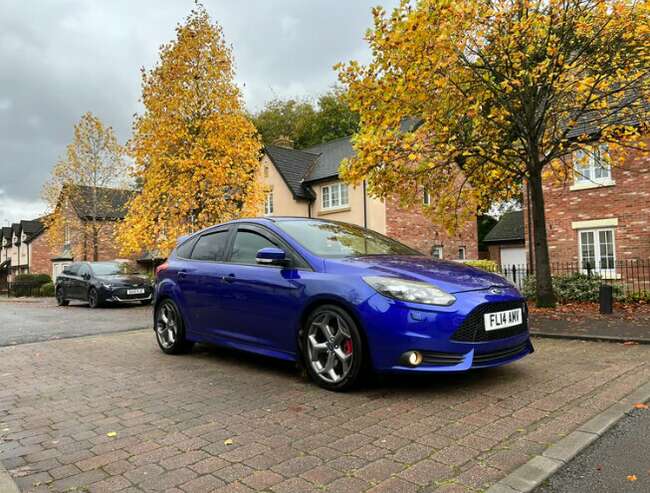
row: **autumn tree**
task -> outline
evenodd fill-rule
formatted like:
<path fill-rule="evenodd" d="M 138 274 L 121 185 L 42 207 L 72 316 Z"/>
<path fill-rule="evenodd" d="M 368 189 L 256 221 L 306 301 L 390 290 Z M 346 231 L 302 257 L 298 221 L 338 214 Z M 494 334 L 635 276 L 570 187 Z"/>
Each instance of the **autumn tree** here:
<path fill-rule="evenodd" d="M 606 143 L 612 165 L 622 163 L 630 149 L 644 150 L 642 136 L 648 125 L 650 48 L 649 5 L 647 1 L 619 0 L 495 0 L 489 1 L 403 0 L 390 16 L 380 8 L 374 9 L 374 27 L 366 35 L 374 57 L 366 67 L 354 61 L 340 66 L 340 79 L 348 88 L 351 107 L 360 114 L 361 128 L 354 141 L 358 155 L 344 166 L 343 176 L 350 181 L 368 180 L 371 192 L 384 197 L 399 189 L 403 202 L 414 203 L 424 187 L 437 199 L 429 213 L 452 230 L 462 211 L 485 213 L 492 203 L 516 198 L 523 183 L 530 193 L 537 301 L 541 307 L 555 304 L 551 283 L 542 183 L 542 178 L 566 179 L 574 175 L 573 158 L 577 151 L 589 151 L 596 142 Z M 412 132 L 400 132 L 400 124 L 407 117 L 416 117 L 421 121 Z"/>
<path fill-rule="evenodd" d="M 82 257 L 89 260 L 98 260 L 99 251 L 102 241 L 113 242 L 112 236 L 101 234 L 108 228 L 111 232 L 113 217 L 107 217 L 107 212 L 113 209 L 112 196 L 106 189 L 126 186 L 128 175 L 123 146 L 119 144 L 111 126 L 106 127 L 93 113 L 87 112 L 74 127 L 73 140 L 67 147 L 65 156 L 57 162 L 53 169 L 51 177 L 45 185 L 42 194 L 49 207 L 50 213 L 45 220 L 49 233 L 49 240 L 53 248 L 58 248 L 63 244 L 74 242 L 83 245 Z"/>
<path fill-rule="evenodd" d="M 165 254 L 174 246 L 177 237 L 207 226 L 257 212 L 264 197 L 256 179 L 261 151 L 255 128 L 243 110 L 240 91 L 234 82 L 233 62 L 230 48 L 225 43 L 221 27 L 211 21 L 203 6 L 198 5 L 189 15 L 184 23 L 177 26 L 175 40 L 160 47 L 160 62 L 151 70 L 142 72 L 142 99 L 144 113 L 135 117 L 133 137 L 128 147 L 135 163 L 134 173 L 139 192 L 130 203 L 127 216 L 119 229 L 119 237 L 124 253 L 135 253 L 144 249 Z"/>
<path fill-rule="evenodd" d="M 359 119 L 357 114 L 351 110 L 341 87 L 335 87 L 318 97 L 315 106 L 310 100 L 290 99 L 274 99 L 267 103 L 264 108 L 255 114 L 253 118 L 254 123 L 263 139 L 264 143 L 271 144 L 279 138 L 284 137 L 290 138 L 298 149 L 306 148 L 338 138 L 348 136 L 357 131 Z"/>

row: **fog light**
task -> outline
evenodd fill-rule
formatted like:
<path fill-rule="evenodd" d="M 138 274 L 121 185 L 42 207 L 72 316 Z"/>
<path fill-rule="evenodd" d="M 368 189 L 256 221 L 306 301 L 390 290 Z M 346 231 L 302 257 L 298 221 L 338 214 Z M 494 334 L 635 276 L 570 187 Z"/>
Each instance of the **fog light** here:
<path fill-rule="evenodd" d="M 410 351 L 403 353 L 401 359 L 402 363 L 414 367 L 419 366 L 422 362 L 422 354 L 417 351 Z"/>

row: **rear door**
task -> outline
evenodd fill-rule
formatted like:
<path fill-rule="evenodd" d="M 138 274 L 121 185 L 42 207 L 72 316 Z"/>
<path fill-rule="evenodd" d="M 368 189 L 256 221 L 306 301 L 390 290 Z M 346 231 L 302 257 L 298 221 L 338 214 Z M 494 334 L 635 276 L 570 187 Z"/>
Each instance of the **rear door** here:
<path fill-rule="evenodd" d="M 87 300 L 91 274 L 91 270 L 87 262 L 80 265 L 75 281 L 75 286 L 76 296 L 78 299 Z"/>
<path fill-rule="evenodd" d="M 243 224 L 238 227 L 232 243 L 231 251 L 226 267 L 225 288 L 222 296 L 220 313 L 229 337 L 245 342 L 292 353 L 295 349 L 295 329 L 302 306 L 303 286 L 300 282 L 300 270 L 310 268 L 290 247 L 271 231 L 260 226 Z M 277 247 L 284 250 L 292 263 L 287 267 L 256 264 L 256 255 L 259 250 L 268 247 Z"/>
<path fill-rule="evenodd" d="M 214 334 L 218 332 L 220 317 L 220 296 L 224 287 L 223 279 L 225 274 L 223 262 L 230 238 L 230 227 L 222 227 L 202 234 L 194 243 L 189 259 L 182 262 L 177 274 L 177 282 L 183 295 L 185 318 L 189 324 L 189 330 L 201 334 Z"/>
<path fill-rule="evenodd" d="M 70 299 L 70 298 L 74 299 L 76 298 L 74 290 L 74 278 L 78 273 L 80 264 L 76 263 L 72 263 L 64 268 L 63 272 L 59 278 L 60 285 L 64 291 L 64 297 Z"/>

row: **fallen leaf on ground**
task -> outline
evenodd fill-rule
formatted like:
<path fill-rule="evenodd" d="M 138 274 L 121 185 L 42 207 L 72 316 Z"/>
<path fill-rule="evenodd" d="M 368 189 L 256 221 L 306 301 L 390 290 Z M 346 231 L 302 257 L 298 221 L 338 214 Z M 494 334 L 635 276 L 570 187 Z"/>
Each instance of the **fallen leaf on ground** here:
<path fill-rule="evenodd" d="M 640 343 L 633 341 L 626 341 L 622 344 L 628 346 L 634 345 L 638 345 Z"/>
<path fill-rule="evenodd" d="M 650 407 L 646 404 L 642 403 L 637 403 L 632 406 L 636 409 L 647 409 Z"/>
<path fill-rule="evenodd" d="M 224 445 L 229 446 L 229 445 L 233 445 L 233 443 L 234 443 L 232 439 L 227 439 L 225 440 L 224 441 Z"/>
<path fill-rule="evenodd" d="M 637 480 L 637 476 L 633 474 L 632 475 L 628 475 L 627 478 L 628 481 L 635 481 Z"/>
<path fill-rule="evenodd" d="M 116 432 L 112 431 L 114 432 L 109 432 L 105 435 L 108 437 L 115 437 L 117 436 L 117 432 Z"/>

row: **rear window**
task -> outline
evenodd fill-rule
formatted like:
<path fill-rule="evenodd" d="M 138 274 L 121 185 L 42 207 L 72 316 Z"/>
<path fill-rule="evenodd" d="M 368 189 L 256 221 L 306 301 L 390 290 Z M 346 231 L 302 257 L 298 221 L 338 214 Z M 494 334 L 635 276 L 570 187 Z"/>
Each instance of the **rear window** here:
<path fill-rule="evenodd" d="M 194 244 L 195 238 L 193 238 L 186 241 L 177 247 L 176 252 L 176 256 L 180 258 L 186 259 L 190 258 L 192 252 L 192 248 Z"/>
<path fill-rule="evenodd" d="M 222 259 L 224 255 L 228 237 L 228 230 L 224 230 L 202 235 L 197 241 L 192 251 L 191 258 L 193 260 L 213 261 Z"/>

